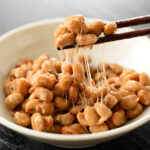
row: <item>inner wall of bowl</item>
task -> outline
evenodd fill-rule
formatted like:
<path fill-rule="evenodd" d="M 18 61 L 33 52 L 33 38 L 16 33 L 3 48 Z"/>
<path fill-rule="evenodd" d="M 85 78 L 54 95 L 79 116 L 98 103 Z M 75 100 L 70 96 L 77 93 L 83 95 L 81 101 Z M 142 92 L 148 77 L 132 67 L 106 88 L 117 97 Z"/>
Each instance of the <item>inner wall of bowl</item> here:
<path fill-rule="evenodd" d="M 4 105 L 5 93 L 4 95 L 3 87 L 3 83 L 5 79 L 7 76 L 9 70 L 15 65 L 16 61 L 22 58 L 29 58 L 34 59 L 36 58 L 43 53 L 47 53 L 52 57 L 58 57 L 58 53 L 55 48 L 54 45 L 53 37 L 54 31 L 56 27 L 61 22 L 48 22 L 38 25 L 31 26 L 18 32 L 18 31 L 2 39 L 0 39 L 0 53 L 1 51 L 0 60 L 0 114 L 1 116 L 8 120 L 12 120 L 12 117 L 9 115 L 8 110 Z M 127 67 L 134 69 L 139 72 L 144 71 L 150 74 L 150 68 L 149 64 L 150 64 L 149 58 L 150 54 L 150 42 L 147 38 L 143 37 L 139 38 L 110 43 L 94 46 L 93 50 L 88 50 L 88 52 L 92 57 L 94 67 L 98 63 L 104 60 L 104 61 L 111 62 L 115 62 Z M 150 108 L 146 108 L 142 114 L 137 118 L 133 120 L 133 121 L 138 119 L 150 112 Z M 102 50 L 104 50 L 104 59 L 102 56 Z M 123 32 L 127 30 L 122 30 Z"/>

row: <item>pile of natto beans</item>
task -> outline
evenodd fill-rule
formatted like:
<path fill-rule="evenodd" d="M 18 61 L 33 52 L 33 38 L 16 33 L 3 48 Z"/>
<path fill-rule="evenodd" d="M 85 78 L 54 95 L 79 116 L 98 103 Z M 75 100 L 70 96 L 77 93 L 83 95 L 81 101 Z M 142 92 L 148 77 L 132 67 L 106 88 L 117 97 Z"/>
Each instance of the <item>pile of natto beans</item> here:
<path fill-rule="evenodd" d="M 105 25 L 103 21 L 99 20 L 94 21 L 88 25 L 86 25 L 84 17 L 80 15 L 75 15 L 69 17 L 64 20 L 63 24 L 58 26 L 55 32 L 55 46 L 60 48 L 75 44 L 73 43 L 77 43 L 79 45 L 83 45 L 87 46 L 93 44 L 97 41 L 99 36 L 103 33 L 105 35 L 110 35 L 114 33 L 117 29 L 117 24 L 114 22 L 108 23 Z"/>
<path fill-rule="evenodd" d="M 116 64 L 104 64 L 106 72 L 107 82 L 104 81 L 103 86 L 99 86 L 99 83 L 103 78 L 102 64 L 98 64 L 99 72 L 97 72 L 97 68 L 90 67 L 92 79 L 90 86 L 86 83 L 87 77 L 87 73 L 81 62 L 82 55 L 78 53 L 79 63 L 70 64 L 66 64 L 61 67 L 61 61 L 55 58 L 51 58 L 46 54 L 40 55 L 40 57 L 33 61 L 28 59 L 22 59 L 18 61 L 15 68 L 11 70 L 4 84 L 4 88 L 6 95 L 5 103 L 14 119 L 14 122 L 22 126 L 30 128 L 34 130 L 48 132 L 66 134 L 79 134 L 100 132 L 119 127 L 125 124 L 129 120 L 134 118 L 141 114 L 145 106 L 150 106 L 150 79 L 146 73 L 138 73 L 133 70 L 124 68 Z M 92 58 L 88 57 L 90 62 Z"/>
<path fill-rule="evenodd" d="M 50 57 L 46 54 L 43 54 L 34 60 L 26 59 L 22 59 L 17 62 L 15 67 L 9 73 L 7 78 L 4 83 L 4 88 L 6 95 L 5 104 L 10 111 L 15 123 L 21 126 L 30 128 L 38 131 L 65 134 L 76 134 L 97 133 L 117 128 L 123 125 L 128 121 L 140 115 L 143 111 L 144 107 L 150 106 L 150 77 L 144 72 L 138 73 L 131 69 L 126 68 L 114 63 L 100 63 L 96 68 L 90 65 L 92 58 L 86 54 L 86 56 L 79 52 L 77 54 L 75 50 L 70 50 L 68 51 L 61 51 L 61 61 L 56 58 Z M 97 36 L 104 30 L 105 34 L 105 27 L 103 24 L 103 30 L 98 30 L 94 29 L 97 23 L 95 22 L 88 27 L 88 32 L 80 35 L 82 40 L 82 36 Z M 56 30 L 55 34 L 56 44 L 60 37 L 77 34 L 81 31 L 76 30 L 75 34 L 69 31 L 73 28 L 69 27 L 65 29 L 69 32 L 59 35 L 66 30 Z M 66 19 L 64 23 L 65 24 L 70 24 L 65 22 L 69 22 L 75 20 L 87 28 L 84 22 L 84 18 L 81 16 L 72 16 L 78 19 Z M 59 47 L 67 46 L 63 44 L 64 45 L 56 45 Z M 71 61 L 68 61 L 68 54 Z M 96 21 L 102 25 L 102 22 Z M 66 26 L 62 25 L 61 27 L 65 28 Z"/>

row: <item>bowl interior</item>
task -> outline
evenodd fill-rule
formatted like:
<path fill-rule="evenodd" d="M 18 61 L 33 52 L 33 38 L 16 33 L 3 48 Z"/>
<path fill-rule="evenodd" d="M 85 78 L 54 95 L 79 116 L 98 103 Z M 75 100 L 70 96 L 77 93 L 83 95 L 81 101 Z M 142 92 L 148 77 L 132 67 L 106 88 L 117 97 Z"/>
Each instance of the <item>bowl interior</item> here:
<path fill-rule="evenodd" d="M 8 110 L 4 105 L 4 99 L 5 97 L 3 89 L 3 82 L 7 75 L 9 70 L 15 65 L 16 61 L 22 58 L 29 58 L 34 59 L 43 53 L 47 53 L 51 56 L 58 57 L 58 53 L 55 48 L 53 43 L 53 37 L 54 31 L 57 25 L 60 24 L 61 20 L 56 20 L 52 21 L 45 21 L 25 26 L 15 30 L 1 37 L 0 38 L 0 116 L 12 122 L 12 117 L 9 115 Z M 150 62 L 149 58 L 150 54 L 150 40 L 146 37 L 138 38 L 127 40 L 116 42 L 112 42 L 105 44 L 94 46 L 94 49 L 91 51 L 88 50 L 93 59 L 93 65 L 95 65 L 99 62 L 103 60 L 102 55 L 102 50 L 104 50 L 104 61 L 111 62 L 115 62 L 127 67 L 131 68 L 139 72 L 144 71 L 150 75 Z M 139 120 L 144 116 L 150 115 L 150 108 L 146 108 L 140 116 L 133 120 L 128 123 L 129 125 L 134 121 Z M 121 30 L 122 33 L 129 29 L 124 29 L 126 30 Z"/>

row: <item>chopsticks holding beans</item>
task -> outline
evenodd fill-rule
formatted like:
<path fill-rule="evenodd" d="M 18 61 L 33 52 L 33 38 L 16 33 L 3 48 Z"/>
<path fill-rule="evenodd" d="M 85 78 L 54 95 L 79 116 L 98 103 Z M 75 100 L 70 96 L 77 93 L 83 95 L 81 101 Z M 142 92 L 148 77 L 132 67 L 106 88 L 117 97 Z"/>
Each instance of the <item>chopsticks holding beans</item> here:
<path fill-rule="evenodd" d="M 103 43 L 107 43 L 108 42 L 121 40 L 125 39 L 129 39 L 132 38 L 146 35 L 150 34 L 150 28 L 144 28 L 146 29 L 141 29 L 133 31 L 122 33 L 116 34 L 106 35 L 102 37 L 99 37 L 96 42 L 88 45 L 79 45 L 78 43 L 78 47 L 83 47 L 88 46 L 95 45 Z M 126 27 L 135 26 L 139 25 L 146 24 L 150 23 L 150 15 L 146 16 L 144 16 L 130 19 L 126 20 L 118 21 L 114 22 L 117 26 L 117 28 L 122 28 Z M 73 48 L 77 47 L 76 46 L 76 44 L 71 44 L 73 45 L 68 45 L 64 47 L 57 47 L 57 50 L 63 50 Z"/>
<path fill-rule="evenodd" d="M 108 42 L 120 40 L 128 39 L 132 38 L 146 35 L 150 34 L 150 28 L 145 28 L 147 29 L 142 29 L 134 31 L 124 33 L 109 35 L 102 37 L 98 38 L 97 42 L 93 44 L 92 44 L 88 46 L 95 45 Z M 62 50 L 74 48 L 75 48 L 75 45 L 68 45 L 70 46 L 63 47 Z M 80 47 L 85 47 L 85 45 L 77 45 Z M 57 48 L 57 50 L 61 50 L 60 48 Z"/>

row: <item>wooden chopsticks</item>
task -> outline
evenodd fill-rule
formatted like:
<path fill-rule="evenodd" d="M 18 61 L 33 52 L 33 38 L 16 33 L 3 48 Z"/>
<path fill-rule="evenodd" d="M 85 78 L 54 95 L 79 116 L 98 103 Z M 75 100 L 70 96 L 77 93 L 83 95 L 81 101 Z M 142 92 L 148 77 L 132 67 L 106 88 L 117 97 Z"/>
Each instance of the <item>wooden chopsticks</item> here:
<path fill-rule="evenodd" d="M 150 15 L 146 16 L 145 16 L 134 18 L 129 19 L 120 21 L 116 21 L 117 27 L 118 28 L 128 27 L 133 26 L 145 24 L 150 23 Z"/>
<path fill-rule="evenodd" d="M 110 42 L 112 41 L 116 41 L 126 39 L 142 36 L 150 34 L 150 28 L 144 28 L 146 29 L 141 29 L 133 31 L 117 34 L 109 35 L 101 37 L 99 37 L 96 43 L 92 44 L 93 45 L 104 43 Z M 126 27 L 135 26 L 139 25 L 146 24 L 150 23 L 150 15 L 146 16 L 144 16 L 135 18 L 127 19 L 129 20 L 116 21 L 117 27 L 118 28 L 122 28 Z M 76 44 L 72 45 L 71 45 L 61 48 L 63 50 L 73 48 L 75 48 Z M 81 47 L 85 47 L 87 46 L 81 45 L 78 46 Z M 60 50 L 59 46 L 57 49 L 58 50 Z"/>

